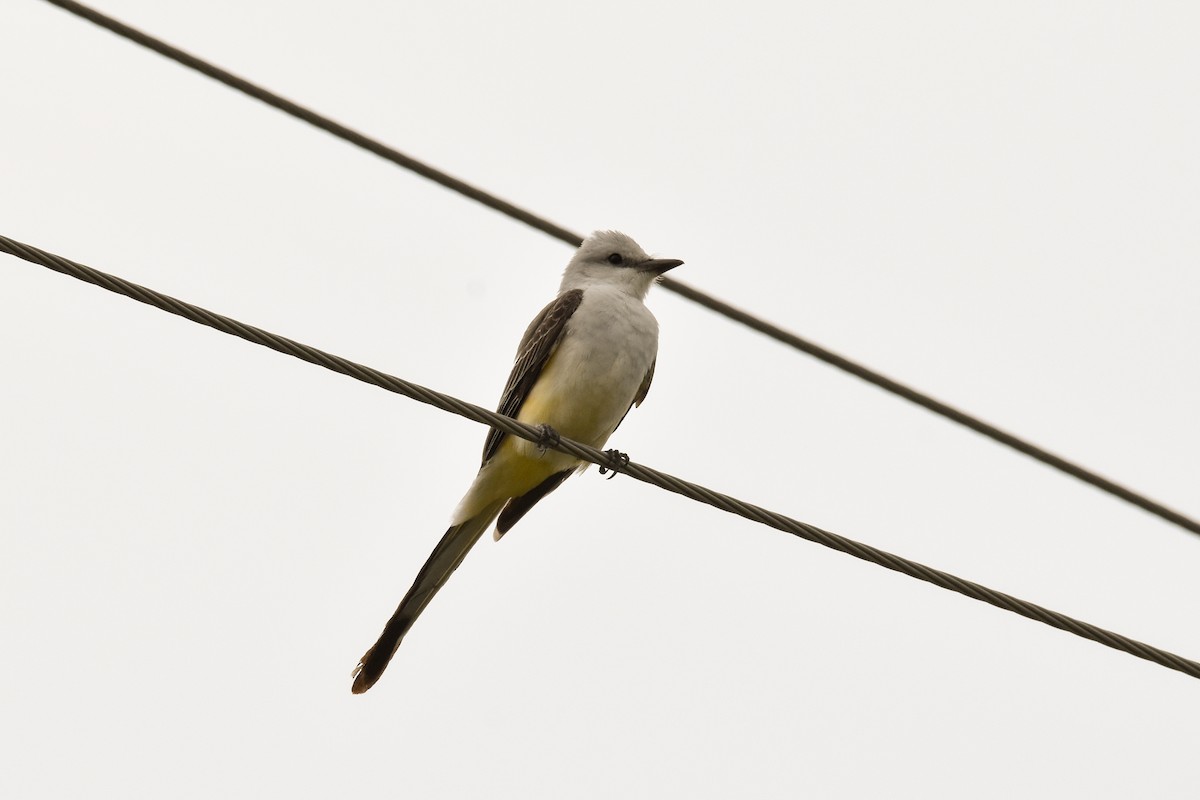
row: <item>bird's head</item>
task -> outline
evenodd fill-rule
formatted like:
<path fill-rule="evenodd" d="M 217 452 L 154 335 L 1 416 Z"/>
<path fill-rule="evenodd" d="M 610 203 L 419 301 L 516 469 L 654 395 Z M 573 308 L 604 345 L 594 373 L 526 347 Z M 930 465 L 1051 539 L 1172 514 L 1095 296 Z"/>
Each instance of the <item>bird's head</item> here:
<path fill-rule="evenodd" d="M 592 286 L 606 286 L 620 289 L 640 298 L 644 298 L 653 282 L 667 271 L 684 263 L 676 259 L 652 259 L 630 236 L 614 231 L 597 231 L 584 240 L 564 272 L 561 290 L 567 290 Z"/>

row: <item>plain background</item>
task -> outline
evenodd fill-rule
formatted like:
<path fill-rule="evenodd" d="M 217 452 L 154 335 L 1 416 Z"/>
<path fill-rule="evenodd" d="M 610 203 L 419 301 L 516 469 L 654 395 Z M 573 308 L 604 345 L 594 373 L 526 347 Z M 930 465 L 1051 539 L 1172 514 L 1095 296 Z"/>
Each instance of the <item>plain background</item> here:
<path fill-rule="evenodd" d="M 350 671 L 412 580 L 477 466 L 484 428 L 7 257 L 0 258 L 2 413 L 0 580 L 0 795 L 7 797 L 1195 797 L 1200 684 L 1185 676 L 645 486 L 589 472 L 572 480 L 499 544 L 481 543 L 411 633 L 383 681 L 364 698 L 350 695 Z M 1200 269 L 1200 11 L 1190 2 L 586 4 L 104 0 L 101 9 L 577 231 L 620 228 L 656 255 L 687 260 L 676 276 L 1179 508 L 1200 516 Z M 0 223 L 4 234 L 487 407 L 495 404 L 523 326 L 553 294 L 569 248 L 37 0 L 9 0 L 1 13 Z M 1193 658 L 1200 657 L 1200 539 L 665 292 L 649 298 L 663 331 L 655 388 L 612 441 L 634 459 Z"/>

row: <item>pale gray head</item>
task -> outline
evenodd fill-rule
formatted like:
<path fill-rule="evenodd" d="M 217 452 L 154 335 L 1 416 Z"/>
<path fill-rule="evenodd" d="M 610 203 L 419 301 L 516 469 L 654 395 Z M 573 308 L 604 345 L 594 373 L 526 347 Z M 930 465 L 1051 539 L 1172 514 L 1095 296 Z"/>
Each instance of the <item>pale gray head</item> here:
<path fill-rule="evenodd" d="M 597 231 L 585 239 L 565 270 L 561 290 L 566 290 L 601 285 L 620 289 L 639 298 L 644 298 L 652 283 L 665 272 L 684 263 L 676 259 L 652 259 L 630 236 L 614 231 Z"/>

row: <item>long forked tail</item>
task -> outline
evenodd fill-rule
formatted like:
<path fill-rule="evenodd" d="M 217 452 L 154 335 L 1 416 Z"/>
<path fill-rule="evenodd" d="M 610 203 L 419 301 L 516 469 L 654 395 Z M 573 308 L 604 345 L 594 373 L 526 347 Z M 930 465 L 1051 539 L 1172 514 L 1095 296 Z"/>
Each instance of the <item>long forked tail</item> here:
<path fill-rule="evenodd" d="M 496 517 L 503 505 L 502 501 L 488 507 L 467 521 L 449 528 L 429 557 L 373 647 L 362 657 L 353 674 L 352 692 L 356 694 L 364 693 L 378 681 L 408 630 L 441 587 L 461 563 L 469 551 Z"/>

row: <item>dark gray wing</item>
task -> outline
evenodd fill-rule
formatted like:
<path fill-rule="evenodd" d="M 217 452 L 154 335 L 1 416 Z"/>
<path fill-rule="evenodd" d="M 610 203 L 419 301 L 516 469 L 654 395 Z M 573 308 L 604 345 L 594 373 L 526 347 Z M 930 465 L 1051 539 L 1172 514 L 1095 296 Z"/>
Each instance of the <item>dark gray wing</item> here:
<path fill-rule="evenodd" d="M 515 362 L 497 409 L 498 413 L 512 417 L 516 417 L 528 394 L 548 360 L 557 348 L 566 323 L 582 302 L 583 289 L 574 289 L 561 294 L 541 311 L 529 325 L 519 345 Z M 496 452 L 505 434 L 495 429 L 491 429 L 485 442 L 482 461 L 486 463 Z"/>
<path fill-rule="evenodd" d="M 656 359 L 652 362 L 643 380 L 633 401 L 622 418 L 618 423 L 614 431 L 618 428 L 633 407 L 638 406 L 642 403 L 648 394 L 655 373 Z"/>
<path fill-rule="evenodd" d="M 655 373 L 656 363 L 656 357 L 652 362 L 645 376 L 631 407 L 640 405 L 644 400 L 648 394 Z"/>

